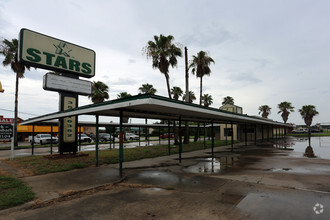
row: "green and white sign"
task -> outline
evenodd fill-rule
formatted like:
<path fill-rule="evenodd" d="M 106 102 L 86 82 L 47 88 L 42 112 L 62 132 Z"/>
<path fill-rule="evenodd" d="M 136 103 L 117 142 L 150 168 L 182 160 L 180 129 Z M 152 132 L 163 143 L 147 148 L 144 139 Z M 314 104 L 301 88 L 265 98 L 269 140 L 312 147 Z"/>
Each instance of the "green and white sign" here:
<path fill-rule="evenodd" d="M 95 74 L 95 53 L 93 50 L 89 49 L 61 40 L 51 37 L 26 29 L 21 29 L 20 34 L 19 58 L 21 62 L 34 67 L 46 69 L 51 70 L 57 72 L 62 72 L 69 73 L 89 78 L 93 77 Z"/>
<path fill-rule="evenodd" d="M 63 141 L 66 143 L 74 142 L 76 137 L 75 131 L 76 123 L 75 116 L 71 116 L 73 117 L 68 117 L 64 118 L 63 124 L 64 128 L 63 137 Z M 76 99 L 72 97 L 64 97 L 64 110 L 72 109 L 76 107 Z"/>

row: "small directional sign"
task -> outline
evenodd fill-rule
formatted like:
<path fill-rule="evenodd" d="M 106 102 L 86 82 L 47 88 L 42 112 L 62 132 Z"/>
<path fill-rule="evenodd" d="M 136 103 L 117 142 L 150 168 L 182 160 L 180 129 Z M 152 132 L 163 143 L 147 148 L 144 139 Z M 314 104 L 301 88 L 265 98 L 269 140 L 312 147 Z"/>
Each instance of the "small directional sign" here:
<path fill-rule="evenodd" d="M 0 124 L 0 140 L 6 140 L 12 138 L 13 134 L 13 126 L 10 124 Z"/>

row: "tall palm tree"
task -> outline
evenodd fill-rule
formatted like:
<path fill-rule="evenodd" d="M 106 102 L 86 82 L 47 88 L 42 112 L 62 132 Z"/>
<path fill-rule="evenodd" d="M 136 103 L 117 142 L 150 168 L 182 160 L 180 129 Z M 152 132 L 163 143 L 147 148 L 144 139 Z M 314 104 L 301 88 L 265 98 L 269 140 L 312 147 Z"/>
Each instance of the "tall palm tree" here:
<path fill-rule="evenodd" d="M 209 107 L 212 103 L 213 105 L 213 100 L 212 96 L 208 94 L 204 94 L 202 97 L 202 100 L 205 107 Z"/>
<path fill-rule="evenodd" d="M 117 93 L 117 98 L 120 98 L 118 99 L 123 98 L 127 98 L 132 96 L 132 95 L 126 92 L 122 92 L 118 94 Z"/>
<path fill-rule="evenodd" d="M 194 74 L 195 74 L 197 75 L 195 76 L 200 78 L 200 98 L 199 96 L 200 103 L 198 104 L 202 105 L 202 84 L 203 86 L 202 80 L 203 82 L 203 77 L 207 75 L 209 76 L 211 72 L 210 65 L 211 63 L 215 63 L 213 59 L 212 58 L 208 56 L 207 52 L 203 51 L 201 51 L 197 53 L 197 56 L 193 55 L 193 58 L 190 65 L 189 66 L 189 70 L 191 67 L 193 75 Z M 199 136 L 199 129 L 200 125 L 198 122 L 194 140 L 195 142 L 198 140 Z"/>
<path fill-rule="evenodd" d="M 171 90 L 171 94 L 172 94 L 174 99 L 176 100 L 180 99 L 178 98 L 181 97 L 183 93 L 182 89 L 179 87 L 174 86 Z"/>
<path fill-rule="evenodd" d="M 319 113 L 316 109 L 314 105 L 305 105 L 300 109 L 299 110 L 299 111 L 301 115 L 309 129 L 309 134 L 310 132 L 310 126 L 312 123 L 313 117 L 319 114 Z"/>
<path fill-rule="evenodd" d="M 208 56 L 207 52 L 203 51 L 201 51 L 197 53 L 197 56 L 194 55 L 190 65 L 189 64 L 189 69 L 191 68 L 193 74 L 195 74 L 197 75 L 195 76 L 200 78 L 200 105 L 202 105 L 202 81 L 203 77 L 207 75 L 208 76 L 210 75 L 211 71 L 210 67 L 209 67 L 211 63 L 215 63 L 213 59 L 212 58 Z"/>
<path fill-rule="evenodd" d="M 289 114 L 291 113 L 289 112 L 294 112 L 294 108 L 290 102 L 285 101 L 278 104 L 278 108 L 281 110 L 277 112 L 279 113 L 277 114 L 282 113 L 281 115 L 284 122 L 285 123 L 287 122 Z"/>
<path fill-rule="evenodd" d="M 153 86 L 153 85 L 146 83 L 148 84 L 142 84 L 142 86 L 137 89 L 141 92 L 138 94 L 150 94 L 154 95 L 157 91 Z"/>
<path fill-rule="evenodd" d="M 99 103 L 104 102 L 105 99 L 109 99 L 109 93 L 108 95 L 109 90 L 108 86 L 102 82 L 100 81 L 96 81 L 98 82 L 93 81 L 92 86 L 92 94 L 87 96 L 89 97 L 87 98 L 91 98 L 92 101 L 95 105 L 95 103 Z"/>
<path fill-rule="evenodd" d="M 308 128 L 308 130 L 309 144 L 305 150 L 305 154 L 304 155 L 308 157 L 315 157 L 315 155 L 311 146 L 311 140 L 310 136 L 311 132 L 310 131 L 310 127 L 312 123 L 313 117 L 319 114 L 319 113 L 316 109 L 314 105 L 304 105 L 299 111 L 306 124 Z"/>
<path fill-rule="evenodd" d="M 17 132 L 18 110 L 18 96 L 19 78 L 24 78 L 24 74 L 26 69 L 30 70 L 30 66 L 24 64 L 18 61 L 18 40 L 13 38 L 10 42 L 10 40 L 4 39 L 0 44 L 0 54 L 4 55 L 3 66 L 7 66 L 10 65 L 12 70 L 16 73 L 15 95 L 15 105 L 14 116 L 15 120 L 14 125 L 14 146 L 17 146 Z"/>
<path fill-rule="evenodd" d="M 193 91 L 189 91 L 189 97 L 188 95 L 189 99 L 189 103 L 192 103 L 195 99 L 196 101 L 196 97 L 194 92 Z M 184 94 L 183 97 L 183 102 L 185 100 L 186 94 Z"/>
<path fill-rule="evenodd" d="M 171 95 L 169 79 L 169 68 L 170 64 L 173 67 L 177 66 L 177 57 L 181 57 L 182 55 L 182 50 L 177 46 L 178 44 L 177 43 L 173 43 L 174 39 L 175 38 L 171 35 L 165 36 L 161 34 L 160 36 L 155 35 L 154 37 L 154 41 L 149 41 L 145 47 L 144 46 L 143 50 L 147 57 L 152 59 L 152 67 L 156 69 L 157 68 L 165 76 L 169 98 L 172 98 Z"/>
<path fill-rule="evenodd" d="M 268 116 L 271 112 L 271 108 L 267 105 L 261 105 L 260 107 L 259 105 L 258 111 L 259 109 L 259 114 L 263 113 L 262 114 L 263 119 L 264 118 L 268 118 Z"/>
<path fill-rule="evenodd" d="M 227 96 L 225 97 L 224 98 L 222 104 L 222 105 L 229 104 L 234 105 L 234 99 L 232 97 L 228 96 Z"/>
<path fill-rule="evenodd" d="M 131 97 L 132 95 L 126 92 L 122 92 L 118 94 L 117 93 L 117 97 L 118 99 Z M 129 118 L 127 117 L 123 117 L 123 123 L 128 123 Z M 126 136 L 125 137 L 126 139 Z"/>

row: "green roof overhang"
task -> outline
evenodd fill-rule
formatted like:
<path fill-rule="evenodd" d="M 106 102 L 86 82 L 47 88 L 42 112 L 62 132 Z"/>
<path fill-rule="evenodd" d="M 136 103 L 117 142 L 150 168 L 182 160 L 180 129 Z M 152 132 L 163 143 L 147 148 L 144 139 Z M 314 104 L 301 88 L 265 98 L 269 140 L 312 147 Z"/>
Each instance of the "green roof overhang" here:
<path fill-rule="evenodd" d="M 110 116 L 119 117 L 121 110 L 123 113 L 123 117 L 136 118 L 160 119 L 163 120 L 178 120 L 181 116 L 181 120 L 186 121 L 225 123 L 260 124 L 278 126 L 284 126 L 291 127 L 291 125 L 266 119 L 254 117 L 246 115 L 228 112 L 214 108 L 206 107 L 191 103 L 175 100 L 160 96 L 145 94 L 122 99 L 111 100 L 101 103 L 88 105 L 69 110 L 44 115 L 26 120 L 21 123 L 21 125 L 34 124 L 40 122 L 72 116 L 85 115 L 89 115 Z"/>

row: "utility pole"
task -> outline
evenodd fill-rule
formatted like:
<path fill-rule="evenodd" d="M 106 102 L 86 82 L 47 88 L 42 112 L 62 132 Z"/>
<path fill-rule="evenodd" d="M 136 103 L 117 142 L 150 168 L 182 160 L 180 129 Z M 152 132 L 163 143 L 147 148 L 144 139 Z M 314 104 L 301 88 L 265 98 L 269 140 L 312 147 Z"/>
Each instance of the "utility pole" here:
<path fill-rule="evenodd" d="M 189 77 L 188 60 L 188 51 L 186 46 L 185 48 L 185 88 L 186 86 L 185 91 L 186 96 L 185 98 L 185 102 L 189 102 Z M 189 144 L 189 126 L 188 121 L 185 121 L 185 129 L 184 144 Z"/>

